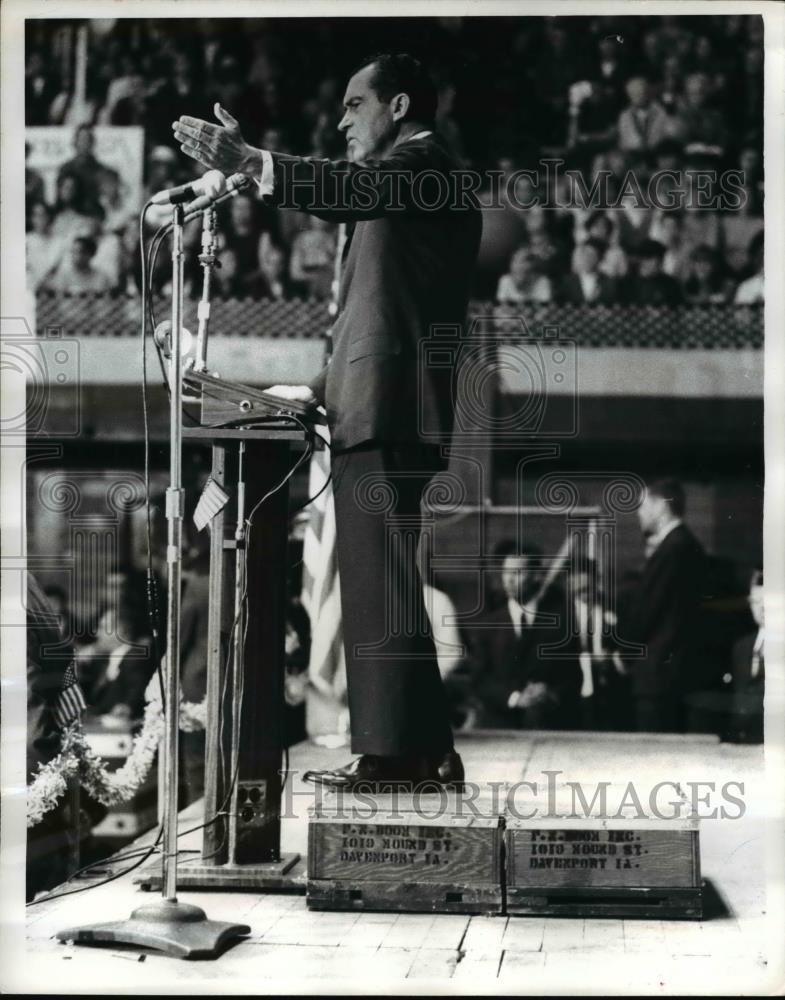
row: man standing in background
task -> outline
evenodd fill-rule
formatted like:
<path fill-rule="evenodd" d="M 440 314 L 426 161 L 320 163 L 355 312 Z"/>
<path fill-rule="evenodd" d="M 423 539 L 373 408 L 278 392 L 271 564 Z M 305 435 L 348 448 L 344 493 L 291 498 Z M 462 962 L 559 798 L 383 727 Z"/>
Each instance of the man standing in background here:
<path fill-rule="evenodd" d="M 691 678 L 699 673 L 694 659 L 698 653 L 695 641 L 701 607 L 701 596 L 704 568 L 704 550 L 682 519 L 685 509 L 684 488 L 676 480 L 668 478 L 648 484 L 637 513 L 646 542 L 646 563 L 629 614 L 629 621 L 621 633 L 625 639 L 645 646 L 644 658 L 629 660 L 637 730 L 649 732 L 670 732 L 683 730 L 682 709 L 683 695 L 690 690 Z"/>

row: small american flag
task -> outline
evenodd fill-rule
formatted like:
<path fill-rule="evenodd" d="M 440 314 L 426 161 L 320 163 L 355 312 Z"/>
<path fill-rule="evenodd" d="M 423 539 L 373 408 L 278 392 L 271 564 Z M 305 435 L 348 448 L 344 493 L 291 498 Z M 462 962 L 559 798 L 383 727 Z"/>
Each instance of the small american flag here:
<path fill-rule="evenodd" d="M 61 729 L 65 729 L 72 722 L 79 717 L 81 713 L 86 707 L 86 703 L 77 676 L 73 659 L 67 667 L 63 679 L 63 686 L 53 710 L 56 723 Z"/>
<path fill-rule="evenodd" d="M 213 478 L 209 476 L 194 512 L 193 519 L 197 530 L 201 531 L 229 501 L 229 496 Z"/>

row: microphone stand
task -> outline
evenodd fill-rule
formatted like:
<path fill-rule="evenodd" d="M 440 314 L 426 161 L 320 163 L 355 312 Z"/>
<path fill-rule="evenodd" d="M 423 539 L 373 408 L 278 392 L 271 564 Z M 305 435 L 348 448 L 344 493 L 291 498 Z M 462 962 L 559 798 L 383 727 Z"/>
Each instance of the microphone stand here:
<path fill-rule="evenodd" d="M 206 370 L 206 361 L 208 326 L 210 315 L 210 299 L 213 268 L 217 267 L 216 254 L 216 213 L 214 207 L 210 206 L 203 213 L 202 251 L 198 258 L 203 270 L 203 285 L 201 298 L 198 307 L 198 327 L 195 356 L 194 372 L 202 372 Z"/>
<path fill-rule="evenodd" d="M 203 909 L 177 900 L 177 854 L 179 717 L 180 623 L 182 575 L 182 524 L 184 512 L 184 491 L 182 483 L 182 385 L 183 369 L 182 342 L 184 249 L 183 244 L 184 209 L 179 204 L 173 208 L 172 236 L 172 343 L 169 370 L 170 405 L 170 482 L 166 494 L 168 587 L 164 764 L 165 795 L 162 899 L 136 908 L 129 919 L 57 932 L 58 940 L 80 943 L 120 943 L 161 950 L 180 958 L 216 958 L 231 940 L 250 933 L 247 925 L 208 920 Z"/>

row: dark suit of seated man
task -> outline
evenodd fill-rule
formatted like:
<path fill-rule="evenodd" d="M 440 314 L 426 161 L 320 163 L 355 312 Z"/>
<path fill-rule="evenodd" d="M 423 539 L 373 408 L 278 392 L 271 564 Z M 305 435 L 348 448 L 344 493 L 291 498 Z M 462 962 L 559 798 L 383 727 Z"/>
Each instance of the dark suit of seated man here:
<path fill-rule="evenodd" d="M 533 547 L 517 547 L 512 543 L 503 543 L 495 552 L 503 558 L 501 579 L 506 603 L 489 614 L 475 627 L 473 639 L 474 694 L 479 706 L 477 726 L 511 728 L 575 728 L 579 726 L 579 699 L 581 678 L 574 638 L 568 634 L 567 606 L 564 594 L 553 585 L 542 594 L 541 554 Z"/>
<path fill-rule="evenodd" d="M 473 269 L 479 248 L 481 217 L 476 197 L 455 190 L 461 164 L 435 131 L 436 89 L 421 65 L 407 55 L 386 55 L 367 60 L 350 79 L 344 97 L 345 114 L 337 128 L 346 133 L 348 160 L 326 161 L 273 153 L 247 145 L 234 118 L 216 104 L 220 126 L 183 116 L 173 126 L 183 151 L 207 166 L 229 173 L 240 170 L 255 178 L 261 195 L 274 206 L 301 210 L 347 225 L 337 314 L 332 330 L 334 350 L 329 364 L 311 386 L 275 386 L 275 394 L 325 407 L 332 440 L 332 467 L 352 750 L 361 756 L 346 768 L 309 773 L 314 781 L 345 788 L 365 783 L 462 780 L 462 765 L 454 752 L 448 705 L 425 612 L 416 556 L 421 500 L 427 483 L 445 462 L 441 446 L 449 443 L 453 418 L 450 366 L 426 368 L 420 358 L 421 343 L 438 327 L 454 329 L 464 323 Z M 409 535 L 399 546 L 391 541 L 395 525 Z"/>

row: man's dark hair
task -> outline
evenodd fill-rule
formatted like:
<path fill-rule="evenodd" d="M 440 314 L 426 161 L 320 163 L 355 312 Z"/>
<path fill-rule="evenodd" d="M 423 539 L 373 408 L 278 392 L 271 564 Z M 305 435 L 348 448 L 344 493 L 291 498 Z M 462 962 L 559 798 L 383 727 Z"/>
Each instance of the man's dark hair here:
<path fill-rule="evenodd" d="M 370 82 L 370 86 L 380 101 L 389 102 L 396 94 L 405 93 L 409 96 L 410 106 L 406 116 L 407 120 L 431 126 L 434 124 L 437 106 L 437 91 L 433 81 L 421 62 L 412 56 L 404 53 L 391 54 L 387 53 L 380 53 L 364 59 L 354 72 L 358 72 L 371 64 L 375 67 Z"/>
<path fill-rule="evenodd" d="M 655 259 L 662 260 L 666 247 L 661 243 L 652 239 L 646 239 L 641 242 L 635 252 L 636 256 L 642 259 Z"/>
<path fill-rule="evenodd" d="M 511 539 L 506 539 L 499 542 L 495 547 L 493 551 L 494 556 L 501 559 L 511 556 L 516 557 L 534 558 L 542 556 L 542 550 L 538 547 L 530 543 L 519 543 Z"/>
<path fill-rule="evenodd" d="M 91 236 L 84 235 L 74 237 L 74 245 L 78 244 L 82 246 L 86 253 L 88 253 L 90 257 L 93 257 L 97 251 L 97 246 L 96 242 Z"/>
<path fill-rule="evenodd" d="M 675 516 L 683 517 L 686 507 L 685 493 L 682 484 L 673 478 L 663 478 L 647 484 L 647 489 L 650 495 L 664 499 Z"/>

